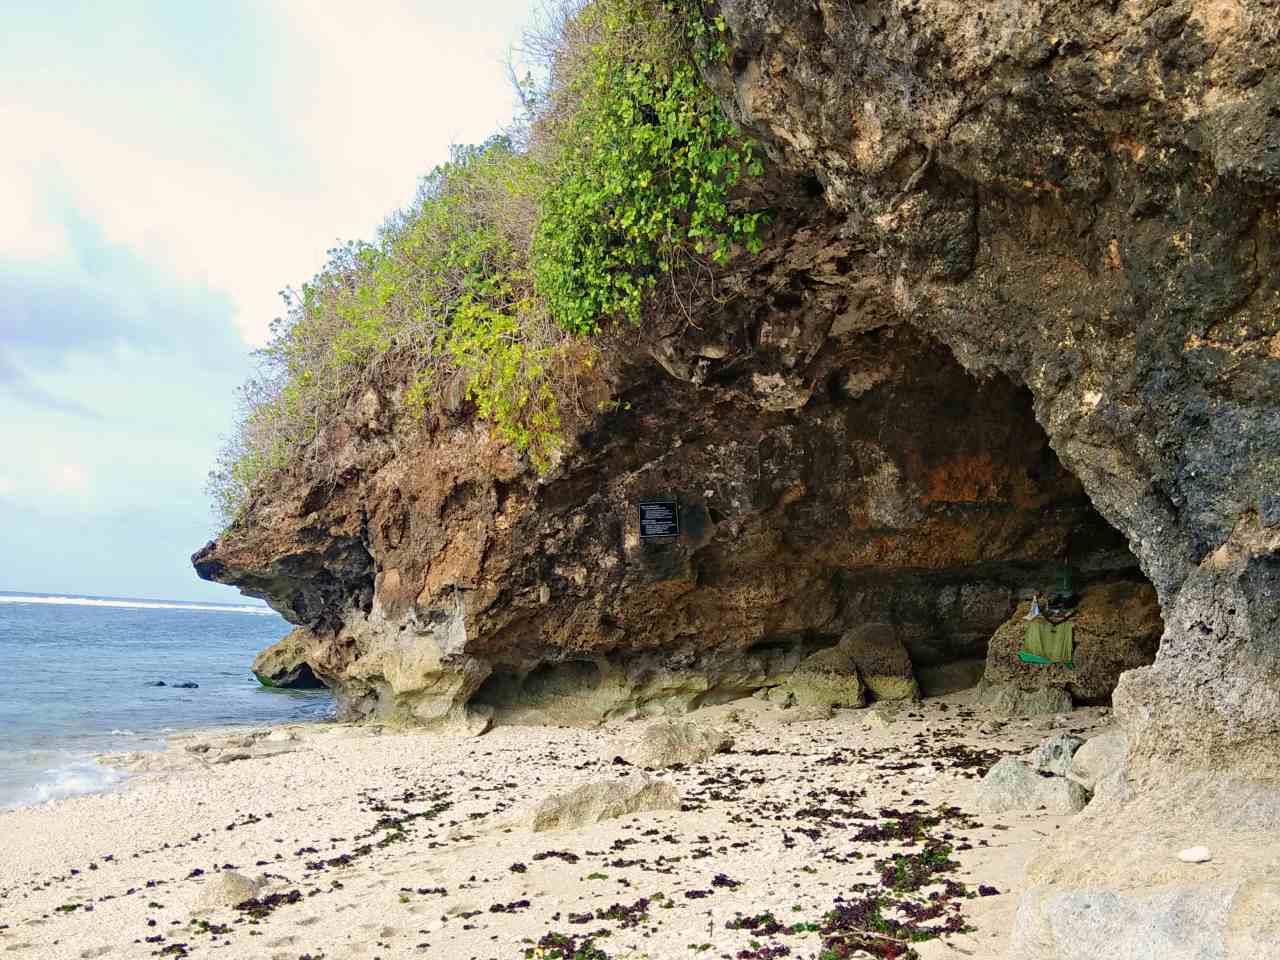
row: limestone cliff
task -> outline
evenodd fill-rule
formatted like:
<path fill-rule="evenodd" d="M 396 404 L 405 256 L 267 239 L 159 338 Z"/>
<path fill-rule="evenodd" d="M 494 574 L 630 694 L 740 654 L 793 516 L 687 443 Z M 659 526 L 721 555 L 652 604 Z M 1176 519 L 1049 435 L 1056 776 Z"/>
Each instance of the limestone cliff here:
<path fill-rule="evenodd" d="M 1154 664 L 1123 673 L 1113 701 L 1129 746 L 1128 790 L 1140 792 L 1209 773 L 1273 797 L 1280 780 L 1280 9 L 1276 0 L 1023 0 L 994 4 L 906 0 L 722 0 L 733 58 L 708 76 L 739 123 L 767 146 L 773 220 L 764 254 L 729 271 L 722 302 L 611 341 L 574 435 L 543 479 L 459 411 L 421 429 L 396 419 L 388 391 L 371 391 L 322 437 L 340 466 L 325 478 L 298 473 L 252 504 L 245 520 L 193 558 L 200 576 L 237 585 L 310 630 L 309 659 L 354 715 L 567 721 L 686 708 L 788 683 L 800 663 L 871 629 L 879 659 L 922 666 L 979 657 L 1026 587 L 1043 586 L 1060 560 L 1079 567 L 1082 585 L 1145 574 L 1158 596 L 1165 627 Z M 650 495 L 679 501 L 683 533 L 671 542 L 638 539 L 635 504 Z M 1025 956 L 1048 956 L 1058 934 L 1039 927 Z M 1053 884 L 1073 877 L 1070 851 L 1041 872 Z M 1237 823 L 1278 808 L 1258 799 Z"/>

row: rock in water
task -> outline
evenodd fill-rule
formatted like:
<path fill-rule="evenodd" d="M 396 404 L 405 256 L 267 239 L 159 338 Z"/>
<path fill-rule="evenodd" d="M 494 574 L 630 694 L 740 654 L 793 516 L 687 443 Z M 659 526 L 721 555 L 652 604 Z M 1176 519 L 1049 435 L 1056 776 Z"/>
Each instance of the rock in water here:
<path fill-rule="evenodd" d="M 526 826 L 534 832 L 575 829 L 606 820 L 643 812 L 680 809 L 680 795 L 675 785 L 667 781 L 640 775 L 624 779 L 593 782 L 545 798 L 524 818 Z"/>
<path fill-rule="evenodd" d="M 252 670 L 255 676 L 263 686 L 275 688 L 298 689 L 319 689 L 325 686 L 315 673 L 307 659 L 306 639 L 311 635 L 306 630 L 294 630 L 276 643 L 261 651 L 253 661 Z"/>
<path fill-rule="evenodd" d="M 1070 771 L 1074 754 L 1085 742 L 1082 738 L 1069 734 L 1056 734 L 1042 741 L 1031 753 L 1028 759 L 1033 768 L 1065 777 Z"/>
<path fill-rule="evenodd" d="M 1202 845 L 1181 850 L 1177 855 L 1177 858 L 1184 863 L 1203 863 L 1208 862 L 1212 859 L 1210 850 Z"/>
<path fill-rule="evenodd" d="M 975 806 L 982 812 L 994 814 L 1015 811 L 1036 811 L 1043 807 L 1049 814 L 1073 814 L 1084 808 L 1088 801 L 1088 792 L 1079 784 L 1060 776 L 1042 774 L 1016 758 L 1006 757 L 995 764 L 977 786 L 974 795 Z"/>
<path fill-rule="evenodd" d="M 646 768 L 665 768 L 679 764 L 690 765 L 699 763 L 716 753 L 730 749 L 734 741 L 729 734 L 716 728 L 684 720 L 659 719 L 645 726 L 638 737 L 622 740 L 607 747 L 604 754 L 609 758 L 619 756 L 629 764 Z"/>

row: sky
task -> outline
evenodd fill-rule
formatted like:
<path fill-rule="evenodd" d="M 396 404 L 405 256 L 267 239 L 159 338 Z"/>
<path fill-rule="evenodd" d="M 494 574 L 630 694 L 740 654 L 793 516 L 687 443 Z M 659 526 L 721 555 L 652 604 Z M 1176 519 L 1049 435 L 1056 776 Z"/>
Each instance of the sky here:
<path fill-rule="evenodd" d="M 237 411 L 237 387 L 252 370 L 252 354 L 281 310 L 280 290 L 309 280 L 338 241 L 372 237 L 388 214 L 411 201 L 419 177 L 447 158 L 449 144 L 479 142 L 511 119 L 515 106 L 503 60 L 532 18 L 531 0 L 242 2 L 87 2 L 6 0 L 0 43 L 0 590 L 235 602 L 235 590 L 197 580 L 188 557 L 216 533 L 204 482 Z"/>

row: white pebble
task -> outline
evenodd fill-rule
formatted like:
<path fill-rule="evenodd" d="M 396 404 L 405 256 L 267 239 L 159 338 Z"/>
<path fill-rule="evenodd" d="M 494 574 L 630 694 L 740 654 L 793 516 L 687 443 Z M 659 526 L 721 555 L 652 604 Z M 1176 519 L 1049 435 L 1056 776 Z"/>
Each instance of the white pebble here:
<path fill-rule="evenodd" d="M 1196 863 L 1207 862 L 1211 860 L 1211 852 L 1207 847 L 1200 846 L 1184 849 L 1178 853 L 1178 859 L 1187 863 Z"/>

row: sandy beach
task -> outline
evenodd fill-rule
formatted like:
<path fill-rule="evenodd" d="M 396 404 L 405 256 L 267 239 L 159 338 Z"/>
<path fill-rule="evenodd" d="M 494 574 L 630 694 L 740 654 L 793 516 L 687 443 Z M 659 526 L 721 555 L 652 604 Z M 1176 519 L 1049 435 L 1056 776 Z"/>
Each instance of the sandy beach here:
<path fill-rule="evenodd" d="M 995 722 L 963 692 L 908 705 L 884 727 L 872 728 L 869 710 L 846 710 L 822 720 L 753 699 L 699 711 L 688 718 L 729 732 L 734 747 L 695 765 L 649 773 L 608 759 L 614 742 L 647 722 L 616 722 L 596 730 L 502 726 L 479 738 L 448 739 L 424 733 L 328 724 L 185 735 L 171 739 L 167 753 L 109 758 L 135 773 L 119 790 L 0 813 L 0 953 L 15 958 L 218 956 L 277 960 L 424 957 L 506 960 L 523 957 L 631 958 L 820 956 L 824 914 L 873 890 L 891 857 L 945 843 L 950 863 L 909 894 L 925 902 L 931 892 L 948 890 L 934 927 L 958 911 L 966 931 L 913 945 L 921 957 L 1002 958 L 1027 859 L 1071 819 L 1038 813 L 969 816 L 976 777 L 1002 754 L 1023 754 L 1054 731 L 1090 736 L 1108 723 L 1105 709 Z M 525 813 L 549 795 L 597 780 L 638 782 L 650 776 L 676 785 L 680 808 L 644 812 L 565 830 L 534 832 Z M 883 936 L 890 957 L 899 938 Z M 240 876 L 263 882 L 244 890 Z"/>

